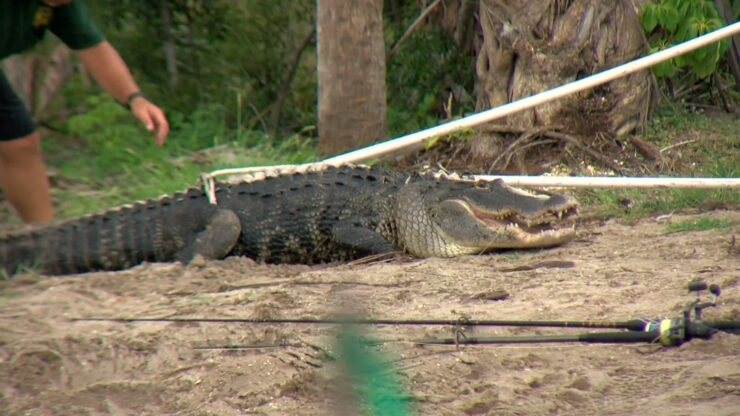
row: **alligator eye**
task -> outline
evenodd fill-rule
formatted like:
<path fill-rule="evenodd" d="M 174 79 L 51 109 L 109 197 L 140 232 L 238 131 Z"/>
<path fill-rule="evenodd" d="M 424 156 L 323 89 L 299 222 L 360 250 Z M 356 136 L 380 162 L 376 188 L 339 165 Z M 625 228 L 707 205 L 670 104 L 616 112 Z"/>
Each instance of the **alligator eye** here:
<path fill-rule="evenodd" d="M 475 188 L 481 189 L 485 189 L 488 188 L 488 182 L 481 179 L 477 179 L 474 184 Z"/>

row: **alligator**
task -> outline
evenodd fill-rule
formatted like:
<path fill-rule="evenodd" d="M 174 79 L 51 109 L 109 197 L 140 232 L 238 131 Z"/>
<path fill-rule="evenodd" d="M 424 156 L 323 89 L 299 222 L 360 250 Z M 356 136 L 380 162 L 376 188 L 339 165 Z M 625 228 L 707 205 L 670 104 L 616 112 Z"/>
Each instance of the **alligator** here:
<path fill-rule="evenodd" d="M 212 203 L 203 189 L 196 187 L 154 200 L 145 201 L 32 230 L 22 231 L 0 237 L 0 269 L 10 276 L 27 267 L 46 275 L 63 275 L 106 270 L 121 270 L 146 262 L 190 262 L 197 254 L 209 260 L 231 256 L 246 256 L 264 263 L 329 263 L 400 250 L 417 257 L 449 257 L 505 249 L 551 247 L 573 239 L 577 202 L 573 197 L 561 195 L 536 195 L 505 185 L 502 181 L 484 182 L 461 181 L 438 175 L 412 174 L 366 167 L 346 166 L 313 171 L 285 174 L 232 184 L 217 181 L 215 188 L 216 204 Z"/>

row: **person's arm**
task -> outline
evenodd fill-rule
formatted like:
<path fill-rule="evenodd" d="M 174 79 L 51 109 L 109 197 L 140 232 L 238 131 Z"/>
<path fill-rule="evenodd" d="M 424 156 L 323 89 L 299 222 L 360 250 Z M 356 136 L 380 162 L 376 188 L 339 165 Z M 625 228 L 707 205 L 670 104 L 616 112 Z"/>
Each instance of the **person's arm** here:
<path fill-rule="evenodd" d="M 155 133 L 155 143 L 160 146 L 164 144 L 169 130 L 169 125 L 165 116 L 161 109 L 142 96 L 134 97 L 131 102 L 127 102 L 131 95 L 140 91 L 127 66 L 118 53 L 106 40 L 97 45 L 89 48 L 75 51 L 79 58 L 101 87 L 115 99 L 122 103 L 130 105 L 133 115 L 143 123 L 148 130 Z"/>

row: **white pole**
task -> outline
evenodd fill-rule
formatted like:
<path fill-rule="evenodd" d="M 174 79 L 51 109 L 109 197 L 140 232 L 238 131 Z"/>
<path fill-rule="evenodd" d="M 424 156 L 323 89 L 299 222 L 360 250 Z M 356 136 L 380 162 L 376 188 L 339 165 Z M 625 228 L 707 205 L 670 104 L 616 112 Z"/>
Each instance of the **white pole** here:
<path fill-rule="evenodd" d="M 491 181 L 500 178 L 508 185 L 519 186 L 564 187 L 611 188 L 720 188 L 740 189 L 740 178 L 689 178 L 683 177 L 679 178 L 671 177 L 578 177 L 544 176 L 484 175 L 472 175 L 470 179 Z"/>
<path fill-rule="evenodd" d="M 656 53 L 638 59 L 602 72 L 547 91 L 453 121 L 391 140 L 326 159 L 322 163 L 336 166 L 349 163 L 356 163 L 366 159 L 375 158 L 417 144 L 421 143 L 425 140 L 482 124 L 565 96 L 577 92 L 584 90 L 645 69 L 662 62 L 718 41 L 726 37 L 740 33 L 740 21 L 723 28 Z"/>

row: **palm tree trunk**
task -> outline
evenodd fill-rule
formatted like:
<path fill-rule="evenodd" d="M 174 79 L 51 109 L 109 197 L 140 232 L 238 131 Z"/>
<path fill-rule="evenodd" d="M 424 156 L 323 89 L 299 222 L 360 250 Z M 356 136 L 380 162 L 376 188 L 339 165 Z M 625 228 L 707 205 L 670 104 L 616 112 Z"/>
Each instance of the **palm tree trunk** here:
<path fill-rule="evenodd" d="M 318 64 L 318 109 L 319 147 L 320 153 L 326 156 L 341 153 L 385 139 L 387 135 L 386 94 L 385 79 L 385 50 L 382 29 L 382 0 L 360 0 L 356 1 L 332 0 L 318 0 L 317 18 Z"/>
<path fill-rule="evenodd" d="M 640 22 L 630 1 L 568 0 L 535 0 L 523 2 L 516 0 L 480 0 L 480 20 L 483 33 L 483 42 L 478 56 L 477 71 L 479 86 L 476 109 L 483 110 L 518 100 L 613 67 L 646 54 L 647 49 Z M 495 123 L 525 129 L 549 129 L 584 136 L 602 133 L 613 136 L 626 135 L 643 126 L 649 106 L 652 83 L 648 70 L 610 82 L 595 89 L 568 97 L 508 117 Z M 474 150 L 481 156 L 489 157 L 498 153 L 504 145 L 503 137 L 479 132 Z"/>

